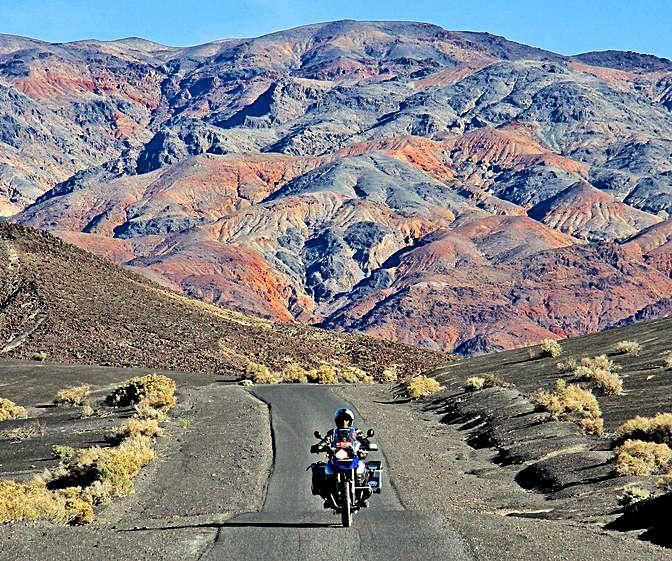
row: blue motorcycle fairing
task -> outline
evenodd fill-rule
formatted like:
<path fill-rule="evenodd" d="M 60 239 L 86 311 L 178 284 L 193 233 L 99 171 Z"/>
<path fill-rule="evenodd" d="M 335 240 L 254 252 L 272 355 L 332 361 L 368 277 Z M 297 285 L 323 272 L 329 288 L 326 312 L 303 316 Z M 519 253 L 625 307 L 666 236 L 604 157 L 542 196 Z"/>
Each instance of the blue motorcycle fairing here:
<path fill-rule="evenodd" d="M 351 460 L 345 461 L 337 460 L 333 457 L 329 460 L 328 464 L 333 470 L 338 471 L 342 471 L 346 472 L 359 467 L 360 459 L 357 455 Z"/>

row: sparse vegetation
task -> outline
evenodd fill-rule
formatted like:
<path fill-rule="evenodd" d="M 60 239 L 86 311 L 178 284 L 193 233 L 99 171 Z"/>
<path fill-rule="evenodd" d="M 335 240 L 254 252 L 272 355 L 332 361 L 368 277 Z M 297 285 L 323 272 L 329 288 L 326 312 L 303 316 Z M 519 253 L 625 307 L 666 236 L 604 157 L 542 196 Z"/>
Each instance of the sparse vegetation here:
<path fill-rule="evenodd" d="M 485 378 L 476 376 L 472 376 L 467 379 L 465 383 L 465 389 L 469 391 L 477 391 L 483 389 L 485 382 Z"/>
<path fill-rule="evenodd" d="M 89 395 L 90 395 L 91 391 L 90 385 L 86 384 L 61 390 L 57 394 L 54 403 L 58 406 L 82 406 Z"/>
<path fill-rule="evenodd" d="M 563 353 L 563 349 L 561 345 L 558 341 L 551 339 L 545 339 L 541 346 L 541 351 L 542 356 L 547 357 L 557 358 Z"/>
<path fill-rule="evenodd" d="M 637 485 L 631 485 L 623 489 L 623 493 L 618 498 L 618 503 L 622 506 L 626 506 L 649 499 L 651 497 L 651 493 L 647 490 Z"/>
<path fill-rule="evenodd" d="M 336 369 L 334 366 L 327 364 L 321 364 L 315 371 L 315 373 L 312 377 L 320 384 L 338 384 L 339 381 Z"/>
<path fill-rule="evenodd" d="M 151 407 L 163 409 L 168 409 L 173 406 L 176 400 L 175 395 L 176 384 L 172 379 L 164 375 L 154 374 L 144 376 L 131 378 L 115 389 L 113 393 L 108 397 L 108 403 L 119 406 L 133 405 L 143 403 Z"/>
<path fill-rule="evenodd" d="M 155 419 L 147 419 L 131 418 L 118 428 L 114 432 L 115 437 L 119 439 L 139 436 L 156 437 L 163 436 L 163 429 L 159 426 L 159 422 Z"/>
<path fill-rule="evenodd" d="M 511 383 L 506 382 L 503 378 L 493 373 L 487 373 L 483 377 L 475 376 L 470 377 L 466 380 L 465 387 L 468 391 L 477 391 L 482 389 L 496 387 L 509 388 L 513 387 Z"/>
<path fill-rule="evenodd" d="M 635 341 L 622 340 L 614 345 L 614 351 L 619 354 L 630 354 L 637 355 L 641 352 L 642 348 L 641 344 Z"/>
<path fill-rule="evenodd" d="M 99 487 L 106 490 L 110 496 L 122 496 L 134 493 L 133 478 L 139 473 L 140 469 L 149 463 L 154 457 L 150 436 L 138 435 L 125 439 L 118 447 L 104 448 L 97 447 L 80 450 L 71 469 L 72 472 L 78 474 L 83 480 L 94 481 L 100 481 Z"/>
<path fill-rule="evenodd" d="M 38 520 L 47 520 L 59 523 L 87 524 L 92 522 L 94 517 L 92 504 L 81 497 L 81 487 L 70 487 L 57 491 L 53 491 L 47 488 L 46 480 L 42 477 L 38 476 L 27 482 L 17 482 L 12 480 L 0 481 L 0 523 L 21 520 L 29 521 Z"/>
<path fill-rule="evenodd" d="M 622 476 L 648 476 L 654 474 L 665 472 L 669 467 L 672 460 L 672 451 L 667 444 L 663 444 L 629 439 L 616 449 L 616 472 Z"/>
<path fill-rule="evenodd" d="M 607 395 L 622 395 L 623 391 L 623 383 L 621 377 L 615 372 L 619 367 L 605 355 L 601 355 L 593 358 L 583 358 L 578 366 L 574 369 L 573 373 L 575 380 L 584 380 L 592 382 L 598 388 Z"/>
<path fill-rule="evenodd" d="M 139 419 L 152 419 L 158 421 L 159 423 L 163 422 L 167 419 L 167 415 L 164 410 L 155 408 L 144 403 L 140 403 L 134 407 L 136 414 Z"/>
<path fill-rule="evenodd" d="M 61 459 L 65 459 L 72 458 L 76 455 L 76 451 L 73 447 L 61 445 L 53 445 L 51 451 L 52 449 L 52 455 L 57 458 Z"/>
<path fill-rule="evenodd" d="M 267 366 L 251 361 L 247 363 L 245 370 L 246 375 L 254 381 L 254 383 L 261 384 L 276 384 L 281 381 L 279 376 L 271 371 Z"/>
<path fill-rule="evenodd" d="M 638 416 L 623 423 L 617 430 L 616 435 L 618 441 L 633 440 L 641 440 L 672 445 L 672 413 L 660 413 L 653 417 L 644 417 Z"/>
<path fill-rule="evenodd" d="M 3 421 L 20 418 L 27 418 L 27 412 L 25 408 L 17 405 L 12 401 L 4 398 L 0 398 L 0 421 Z"/>
<path fill-rule="evenodd" d="M 603 433 L 603 425 L 600 421 L 602 416 L 598 401 L 590 390 L 585 389 L 575 384 L 568 384 L 563 380 L 557 380 L 552 391 L 540 390 L 534 397 L 539 406 L 550 413 L 553 418 L 564 420 L 574 420 L 584 432 L 598 435 Z"/>
<path fill-rule="evenodd" d="M 666 369 L 672 369 L 672 353 L 668 353 L 666 357 L 664 362 Z"/>
<path fill-rule="evenodd" d="M 191 423 L 190 422 L 189 420 L 184 418 L 180 418 L 178 421 L 179 427 L 185 430 L 189 428 Z"/>
<path fill-rule="evenodd" d="M 442 387 L 436 379 L 423 375 L 415 375 L 406 383 L 406 393 L 413 399 L 417 399 L 427 397 L 440 391 Z"/>
<path fill-rule="evenodd" d="M 398 383 L 398 365 L 391 365 L 383 370 L 382 376 L 382 380 L 386 383 Z"/>
<path fill-rule="evenodd" d="M 40 352 L 36 352 L 31 355 L 32 360 L 37 361 L 41 361 L 39 362 L 46 360 L 47 356 L 48 356 L 47 353 L 43 351 L 38 351 Z"/>
<path fill-rule="evenodd" d="M 576 370 L 579 365 L 575 357 L 567 357 L 566 359 L 557 363 L 557 369 L 562 373 L 570 373 Z"/>
<path fill-rule="evenodd" d="M 83 418 L 87 418 L 92 416 L 96 413 L 94 409 L 89 403 L 83 405 L 80 413 L 80 417 Z"/>
<path fill-rule="evenodd" d="M 302 366 L 295 362 L 289 362 L 283 369 L 281 379 L 282 377 L 282 382 L 289 383 L 307 383 L 308 379 L 307 375 L 307 371 Z"/>
<path fill-rule="evenodd" d="M 42 437 L 45 433 L 45 425 L 40 421 L 34 421 L 24 425 L 5 432 L 3 436 L 11 440 L 17 441 L 21 441 L 37 437 Z"/>

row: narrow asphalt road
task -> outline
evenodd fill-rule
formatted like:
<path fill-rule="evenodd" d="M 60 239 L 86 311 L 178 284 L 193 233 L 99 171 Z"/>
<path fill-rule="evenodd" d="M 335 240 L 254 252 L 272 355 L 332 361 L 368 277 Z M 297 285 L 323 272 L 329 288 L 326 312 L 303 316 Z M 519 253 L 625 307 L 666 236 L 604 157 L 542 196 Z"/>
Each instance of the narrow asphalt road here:
<path fill-rule="evenodd" d="M 275 453 L 273 471 L 268 483 L 266 498 L 262 512 L 245 514 L 231 520 L 221 527 L 214 542 L 201 559 L 205 561 L 285 560 L 290 561 L 348 559 L 367 561 L 414 560 L 467 561 L 473 559 L 458 534 L 437 515 L 405 511 L 386 476 L 382 493 L 371 498 L 371 507 L 356 514 L 351 528 L 341 528 L 339 516 L 322 508 L 322 500 L 310 494 L 310 473 L 305 469 L 317 457 L 309 453 L 314 430 L 326 431 L 331 427 L 333 411 L 346 404 L 324 386 L 277 385 L 256 387 L 253 394 L 270 405 Z"/>

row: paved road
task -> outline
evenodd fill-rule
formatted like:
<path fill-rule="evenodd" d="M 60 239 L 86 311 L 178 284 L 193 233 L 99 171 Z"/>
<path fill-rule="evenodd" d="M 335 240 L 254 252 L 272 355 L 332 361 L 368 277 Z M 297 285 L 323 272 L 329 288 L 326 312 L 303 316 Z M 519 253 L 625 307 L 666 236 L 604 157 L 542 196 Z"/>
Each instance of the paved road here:
<path fill-rule="evenodd" d="M 331 427 L 333 411 L 345 404 L 325 386 L 258 386 L 253 393 L 270 405 L 275 451 L 274 467 L 268 485 L 266 498 L 262 512 L 245 514 L 227 522 L 219 531 L 213 546 L 201 558 L 206 561 L 255 560 L 309 561 L 343 559 L 370 561 L 384 560 L 467 561 L 472 559 L 458 534 L 446 526 L 443 520 L 434 514 L 405 511 L 386 478 L 383 493 L 371 497 L 371 507 L 356 514 L 351 528 L 340 528 L 340 517 L 322 508 L 322 500 L 310 494 L 310 474 L 305 468 L 316 458 L 307 451 L 314 441 L 313 430 L 325 431 Z"/>

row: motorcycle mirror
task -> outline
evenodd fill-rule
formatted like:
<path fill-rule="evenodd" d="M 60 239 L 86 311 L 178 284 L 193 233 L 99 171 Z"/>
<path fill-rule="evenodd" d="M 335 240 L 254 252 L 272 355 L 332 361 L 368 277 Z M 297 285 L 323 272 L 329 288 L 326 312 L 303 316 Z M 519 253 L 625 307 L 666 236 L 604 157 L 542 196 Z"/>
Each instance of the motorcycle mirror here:
<path fill-rule="evenodd" d="M 367 437 L 373 437 L 375 435 L 375 431 L 372 429 L 368 429 L 367 433 Z"/>
<path fill-rule="evenodd" d="M 316 430 L 315 432 L 314 430 L 314 434 L 315 438 L 322 439 L 320 432 Z"/>

